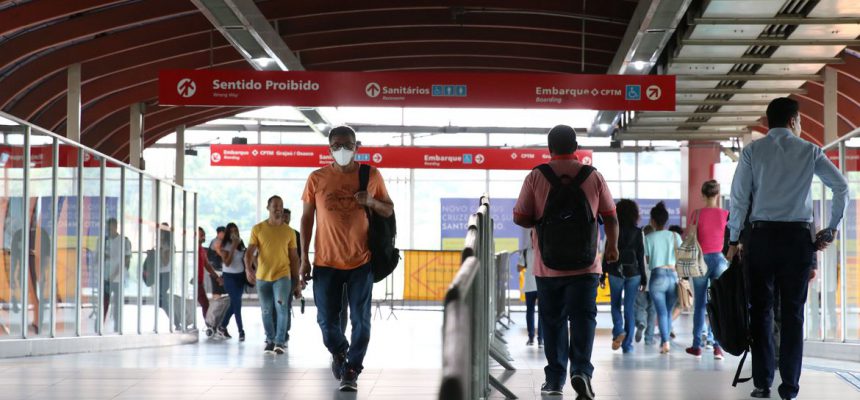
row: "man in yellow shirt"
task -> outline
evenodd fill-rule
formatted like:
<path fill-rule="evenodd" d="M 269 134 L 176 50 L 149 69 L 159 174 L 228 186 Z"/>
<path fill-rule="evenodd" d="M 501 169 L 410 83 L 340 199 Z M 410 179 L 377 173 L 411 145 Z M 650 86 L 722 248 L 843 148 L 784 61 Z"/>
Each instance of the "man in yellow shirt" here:
<path fill-rule="evenodd" d="M 283 200 L 278 196 L 272 196 L 267 202 L 268 219 L 259 223 L 252 228 L 249 246 L 245 254 L 246 275 L 250 283 L 256 283 L 266 337 L 265 354 L 284 354 L 285 350 L 287 327 L 289 323 L 290 314 L 287 306 L 291 290 L 297 298 L 301 293 L 300 286 L 292 287 L 291 276 L 298 276 L 299 268 L 296 233 L 284 220 Z M 257 256 L 257 268 L 252 267 Z M 277 318 L 272 318 L 274 312 Z"/>

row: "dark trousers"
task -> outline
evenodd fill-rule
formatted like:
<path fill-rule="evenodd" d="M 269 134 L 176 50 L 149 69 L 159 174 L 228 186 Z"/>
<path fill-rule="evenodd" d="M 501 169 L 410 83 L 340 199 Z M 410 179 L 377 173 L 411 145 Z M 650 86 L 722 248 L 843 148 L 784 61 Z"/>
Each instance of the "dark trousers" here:
<path fill-rule="evenodd" d="M 547 383 L 563 386 L 567 378 L 568 364 L 570 362 L 570 375 L 581 374 L 591 377 L 594 369 L 591 358 L 596 326 L 596 298 L 599 281 L 599 274 L 588 274 L 571 277 L 537 277 L 539 309 L 539 317 L 543 325 L 544 349 L 548 364 L 544 369 Z"/>
<path fill-rule="evenodd" d="M 535 320 L 534 316 L 537 302 L 537 291 L 525 292 L 526 304 L 526 317 L 527 329 L 529 340 L 533 340 L 535 336 Z M 537 337 L 539 342 L 543 340 L 543 336 L 542 327 L 540 322 L 540 318 L 538 318 L 537 327 Z"/>
<path fill-rule="evenodd" d="M 330 353 L 335 354 L 347 353 L 347 367 L 352 368 L 359 372 L 363 369 L 363 363 L 370 339 L 371 327 L 371 305 L 373 278 L 370 263 L 352 270 L 340 270 L 328 267 L 314 267 L 313 272 L 313 287 L 314 299 L 318 310 L 317 321 L 322 332 L 324 343 Z M 351 334 L 351 343 L 346 339 L 341 325 L 342 297 L 345 283 L 352 327 Z"/>
<path fill-rule="evenodd" d="M 798 395 L 803 353 L 803 341 L 804 305 L 807 298 L 808 284 L 814 252 L 810 231 L 801 227 L 783 226 L 778 228 L 754 228 L 751 234 L 749 248 L 746 252 L 748 257 L 750 291 L 753 377 L 755 386 L 759 388 L 771 388 L 776 366 L 773 323 L 774 295 L 776 289 L 779 293 L 779 311 L 781 323 L 779 366 L 782 383 L 779 388 L 780 397 L 794 398 Z"/>
<path fill-rule="evenodd" d="M 227 312 L 225 314 L 221 326 L 225 328 L 228 326 L 231 317 L 235 316 L 236 323 L 239 333 L 244 332 L 243 328 L 242 311 L 242 295 L 244 294 L 245 280 L 245 273 L 230 273 L 224 272 L 222 276 L 224 283 L 225 290 L 229 296 L 230 300 L 230 305 Z"/>

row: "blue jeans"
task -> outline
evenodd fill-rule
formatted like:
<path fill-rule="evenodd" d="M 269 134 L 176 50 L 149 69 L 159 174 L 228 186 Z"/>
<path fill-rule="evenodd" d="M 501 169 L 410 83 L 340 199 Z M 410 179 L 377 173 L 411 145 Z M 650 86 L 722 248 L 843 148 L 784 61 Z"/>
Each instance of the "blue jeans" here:
<path fill-rule="evenodd" d="M 229 296 L 230 298 L 230 305 L 223 319 L 221 326 L 225 328 L 228 326 L 231 317 L 235 315 L 236 324 L 240 333 L 244 331 L 241 310 L 242 312 L 242 297 L 244 293 L 245 280 L 244 273 L 230 273 L 224 272 L 222 276 L 224 283 L 224 288 Z"/>
<path fill-rule="evenodd" d="M 287 308 L 287 302 L 292 290 L 292 283 L 290 277 L 286 276 L 275 281 L 270 281 L 258 280 L 256 285 L 260 304 L 262 311 L 262 318 L 264 327 L 266 334 L 266 342 L 281 346 L 285 345 L 286 339 L 287 326 L 290 318 L 289 310 Z M 275 324 L 273 317 L 273 313 L 277 315 L 277 324 Z"/>
<path fill-rule="evenodd" d="M 537 291 L 525 292 L 526 304 L 526 319 L 528 336 L 530 341 L 535 337 L 535 319 L 534 317 L 537 300 Z M 542 328 L 540 318 L 538 318 L 537 327 L 537 338 L 540 343 L 543 339 Z"/>
<path fill-rule="evenodd" d="M 599 284 L 599 276 L 594 274 L 566 277 L 537 277 L 539 316 L 544 326 L 544 350 L 548 365 L 544 368 L 546 382 L 552 385 L 564 386 L 568 373 L 568 362 L 570 365 L 570 375 L 581 374 L 592 377 L 594 369 L 591 359 L 596 326 L 596 297 Z"/>
<path fill-rule="evenodd" d="M 651 271 L 650 292 L 658 318 L 661 338 L 661 344 L 670 342 L 670 333 L 672 329 L 672 312 L 677 299 L 677 285 L 678 279 L 675 271 L 665 268 L 656 268 Z"/>
<path fill-rule="evenodd" d="M 347 361 L 346 368 L 351 368 L 361 373 L 370 338 L 371 328 L 371 305 L 373 278 L 370 263 L 352 270 L 341 270 L 329 267 L 318 266 L 313 269 L 313 286 L 314 300 L 318 309 L 317 321 L 322 332 L 324 344 L 332 355 L 347 353 Z M 352 329 L 351 343 L 346 338 L 341 326 L 342 297 L 344 283 L 346 285 L 349 313 Z"/>
<path fill-rule="evenodd" d="M 693 347 L 697 348 L 701 347 L 701 338 L 703 331 L 705 320 L 705 313 L 707 302 L 707 290 L 710 280 L 716 280 L 728 267 L 728 263 L 721 252 L 704 254 L 704 259 L 707 266 L 707 275 L 700 277 L 691 279 L 693 284 L 694 294 L 693 336 Z M 715 347 L 719 346 L 715 339 Z M 707 336 L 711 336 L 710 329 Z"/>
<path fill-rule="evenodd" d="M 656 317 L 656 312 L 654 308 L 654 304 L 650 296 L 650 294 L 647 290 L 637 294 L 635 302 L 636 320 L 636 325 L 644 330 L 645 345 L 649 345 L 653 344 L 654 329 Z"/>
<path fill-rule="evenodd" d="M 609 274 L 611 309 L 613 324 L 613 339 L 622 333 L 626 333 L 626 337 L 622 344 L 622 351 L 627 352 L 632 351 L 632 346 L 635 330 L 635 304 L 641 280 L 640 276 L 630 277 L 626 278 Z M 623 316 L 622 313 L 622 303 L 623 305 Z"/>

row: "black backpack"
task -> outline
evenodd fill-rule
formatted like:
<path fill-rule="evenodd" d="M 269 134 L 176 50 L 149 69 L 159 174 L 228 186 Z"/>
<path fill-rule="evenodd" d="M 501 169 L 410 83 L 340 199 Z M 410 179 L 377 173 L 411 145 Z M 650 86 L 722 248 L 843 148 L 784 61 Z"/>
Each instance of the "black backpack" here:
<path fill-rule="evenodd" d="M 156 272 L 155 271 L 155 251 L 156 250 L 152 249 L 145 252 L 145 257 L 143 263 L 143 269 L 142 273 L 144 282 L 147 287 L 151 287 L 154 285 Z"/>
<path fill-rule="evenodd" d="M 742 368 L 750 349 L 751 343 L 750 316 L 746 279 L 743 265 L 737 261 L 733 261 L 728 269 L 717 279 L 712 281 L 709 290 L 709 300 L 707 306 L 709 319 L 715 339 L 719 342 L 722 349 L 735 356 L 743 356 L 738 366 L 733 382 L 733 386 L 750 380 L 751 378 L 739 378 Z"/>
<path fill-rule="evenodd" d="M 206 250 L 206 255 L 208 260 L 213 267 L 217 271 L 222 271 L 223 267 L 223 261 L 217 252 L 213 248 L 209 247 Z"/>
<path fill-rule="evenodd" d="M 612 263 L 605 263 L 604 270 L 606 272 L 613 271 L 615 275 L 622 276 L 626 278 L 640 275 L 640 261 L 637 256 L 636 251 L 637 243 L 642 234 L 640 228 L 634 227 L 630 228 L 621 228 L 618 241 L 619 255 L 619 261 Z"/>
<path fill-rule="evenodd" d="M 596 257 L 597 249 L 598 224 L 590 204 L 581 186 L 595 170 L 592 166 L 583 165 L 578 174 L 572 180 L 569 176 L 558 177 L 547 163 L 536 167 L 552 185 L 545 203 L 543 215 L 536 225 L 542 261 L 548 268 L 567 271 L 584 269 L 592 266 Z"/>
<path fill-rule="evenodd" d="M 371 266 L 373 274 L 374 282 L 380 282 L 393 272 L 399 263 L 400 259 L 400 251 L 395 247 L 396 229 L 396 221 L 394 213 L 389 217 L 383 217 L 375 213 L 368 209 L 365 209 L 369 220 L 368 241 L 368 246 L 371 253 Z M 370 171 L 371 169 L 369 165 L 361 164 L 359 168 L 359 191 L 366 191 L 368 186 Z"/>

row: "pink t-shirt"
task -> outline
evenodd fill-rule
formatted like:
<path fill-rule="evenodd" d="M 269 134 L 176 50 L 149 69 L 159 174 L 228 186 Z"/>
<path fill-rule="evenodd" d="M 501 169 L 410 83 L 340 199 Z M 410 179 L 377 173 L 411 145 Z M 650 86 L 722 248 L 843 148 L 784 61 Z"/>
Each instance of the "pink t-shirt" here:
<path fill-rule="evenodd" d="M 550 184 L 539 170 L 533 170 L 526 178 L 521 189 L 521 193 L 513 210 L 514 214 L 527 217 L 536 221 L 542 217 L 547 196 L 551 188 Z M 583 183 L 582 187 L 595 213 L 605 216 L 615 215 L 615 204 L 604 179 L 600 173 L 596 171 Z M 534 246 L 534 275 L 538 277 L 555 277 L 602 273 L 599 258 L 597 256 L 591 268 L 573 271 L 561 271 L 548 268 L 542 262 L 539 246 Z M 549 164 L 557 175 L 575 177 L 583 165 L 571 157 L 553 157 Z M 539 243 L 536 232 L 533 228 L 531 232 L 533 243 Z"/>
<path fill-rule="evenodd" d="M 704 254 L 718 253 L 722 252 L 726 225 L 729 212 L 726 210 L 718 208 L 703 208 L 698 210 L 699 214 L 698 216 L 699 220 L 697 230 L 698 240 Z M 688 220 L 692 225 L 696 216 L 695 211 Z"/>

